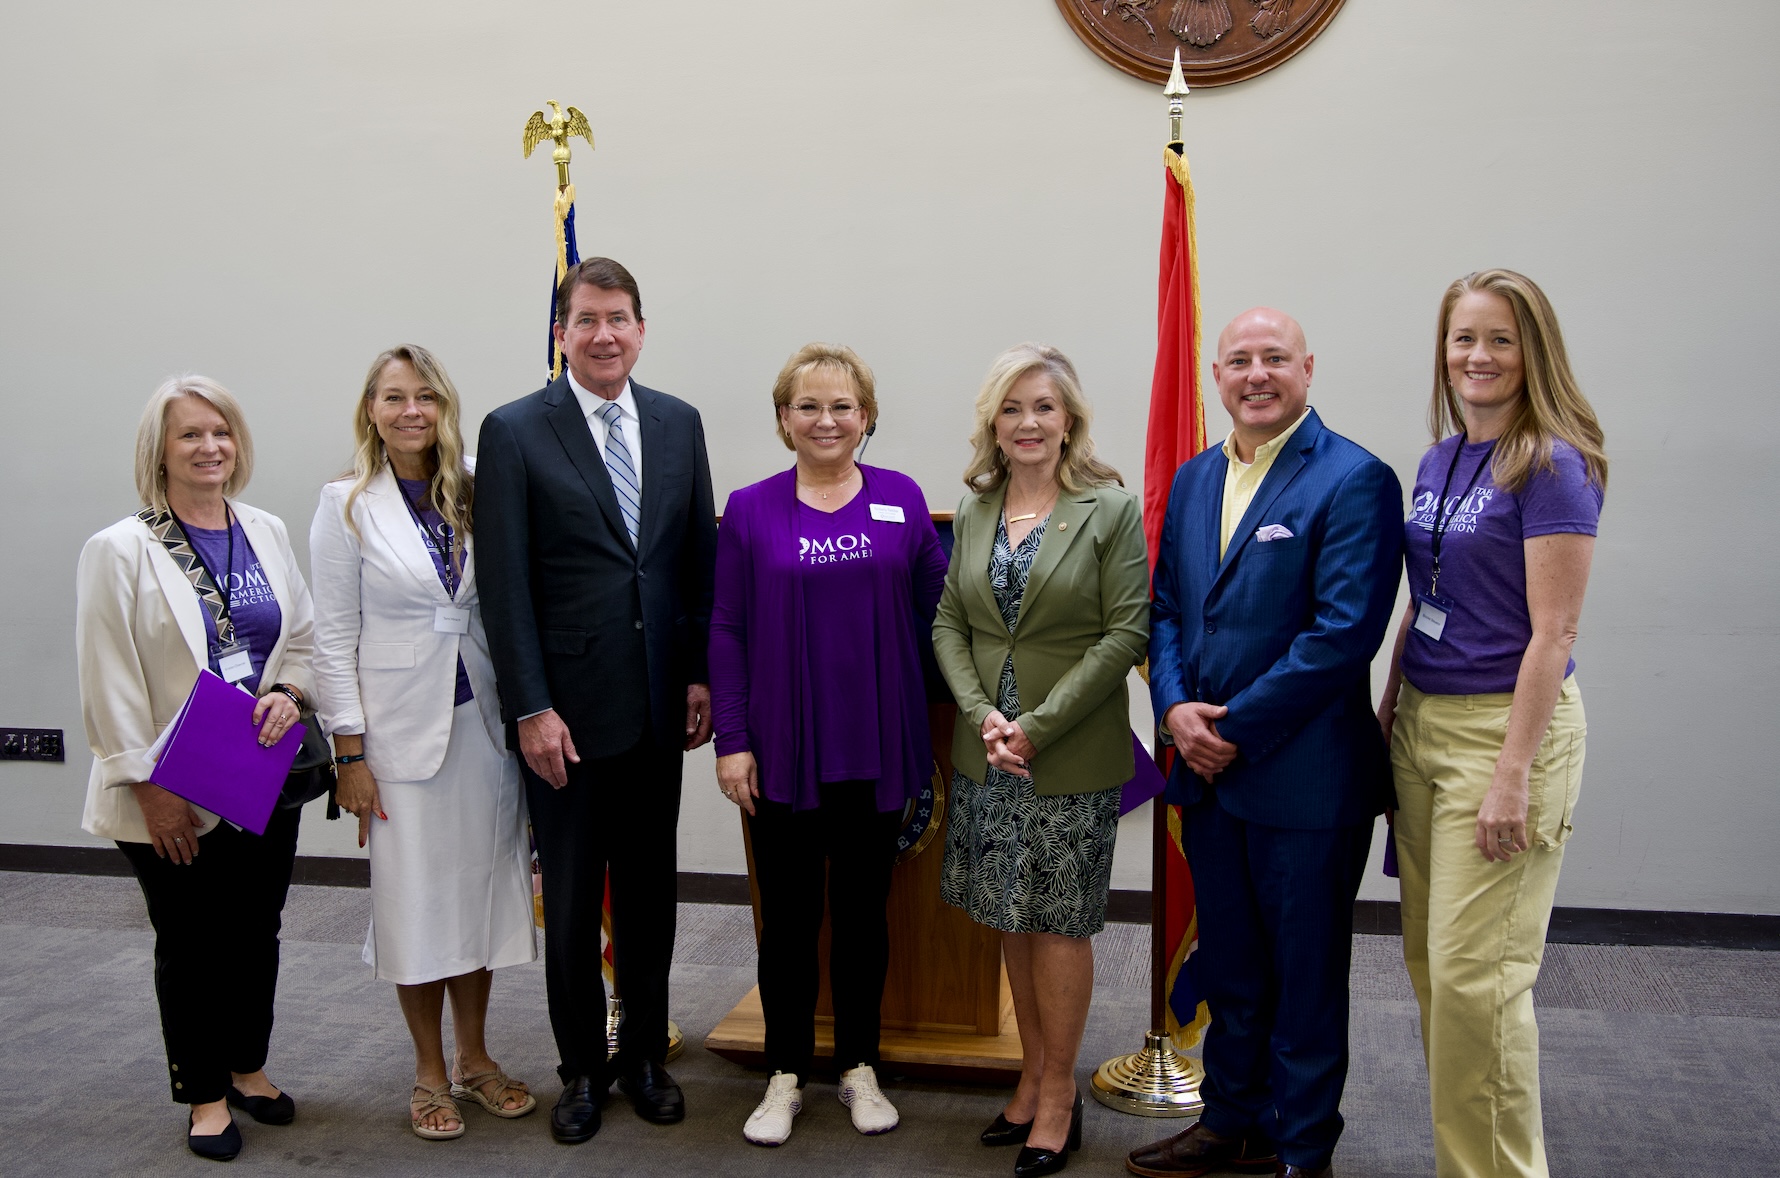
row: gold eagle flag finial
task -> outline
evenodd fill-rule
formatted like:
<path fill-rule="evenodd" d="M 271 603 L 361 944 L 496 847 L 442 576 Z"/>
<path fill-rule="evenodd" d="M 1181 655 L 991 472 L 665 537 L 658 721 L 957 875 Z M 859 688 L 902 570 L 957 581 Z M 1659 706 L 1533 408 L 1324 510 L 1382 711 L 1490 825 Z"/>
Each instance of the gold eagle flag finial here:
<path fill-rule="evenodd" d="M 547 139 L 553 140 L 555 145 L 552 155 L 557 170 L 559 190 L 568 188 L 570 183 L 568 168 L 570 160 L 569 138 L 578 135 L 585 139 L 591 150 L 594 144 L 590 126 L 584 114 L 573 105 L 563 109 L 554 99 L 546 102 L 553 116 L 546 120 L 543 110 L 535 111 L 530 117 L 523 131 L 524 156 L 528 159 L 536 146 Z"/>

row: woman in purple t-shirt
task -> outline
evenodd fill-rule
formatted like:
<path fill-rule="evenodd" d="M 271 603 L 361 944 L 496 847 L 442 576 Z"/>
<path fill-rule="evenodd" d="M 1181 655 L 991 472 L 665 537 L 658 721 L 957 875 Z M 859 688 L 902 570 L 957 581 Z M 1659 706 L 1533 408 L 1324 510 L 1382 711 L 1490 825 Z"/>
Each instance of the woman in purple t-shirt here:
<path fill-rule="evenodd" d="M 747 813 L 760 918 L 759 977 L 771 1079 L 765 1096 L 744 1124 L 744 1137 L 759 1145 L 779 1145 L 789 1137 L 814 1052 L 818 938 L 824 910 L 824 872 L 832 931 L 830 966 L 835 1015 L 833 1060 L 842 1069 L 839 1096 L 861 1134 L 895 1129 L 899 1114 L 876 1083 L 881 1003 L 889 956 L 887 900 L 905 804 L 919 795 L 932 767 L 923 665 L 947 564 L 921 490 L 906 475 L 856 463 L 854 454 L 876 418 L 875 382 L 869 368 L 849 348 L 810 343 L 791 357 L 775 383 L 773 396 L 780 438 L 797 454 L 794 468 L 732 493 L 720 526 L 709 652 L 718 782 L 724 795 Z"/>
<path fill-rule="evenodd" d="M 1532 998 L 1583 765 L 1586 725 L 1572 655 L 1607 477 L 1602 430 L 1571 372 L 1554 311 L 1540 288 L 1521 274 L 1498 269 L 1471 274 L 1451 284 L 1441 303 L 1430 424 L 1435 442 L 1420 464 L 1406 532 L 1410 604 L 1400 629 L 1378 718 L 1390 747 L 1398 806 L 1393 824 L 1401 884 L 1404 955 L 1419 1004 L 1429 1074 L 1437 1167 L 1440 1176 L 1547 1175 L 1540 1111 L 1537 1033 Z"/>
<path fill-rule="evenodd" d="M 154 976 L 172 1100 L 188 1106 L 188 1149 L 207 1159 L 230 1160 L 244 1143 L 229 1107 L 241 1108 L 259 1124 L 288 1125 L 296 1115 L 295 1101 L 266 1075 L 278 976 L 280 926 L 298 841 L 300 810 L 277 807 L 258 835 L 151 782 L 158 742 L 205 668 L 259 698 L 252 715 L 261 745 L 273 745 L 299 722 L 299 708 L 312 696 L 312 604 L 281 519 L 236 500 L 253 472 L 253 444 L 239 401 L 213 379 L 187 374 L 163 381 L 146 408 L 137 433 L 135 481 L 144 508 L 88 539 L 79 561 L 75 632 L 83 715 L 93 758 L 82 828 L 117 842 L 139 880 L 155 935 Z"/>

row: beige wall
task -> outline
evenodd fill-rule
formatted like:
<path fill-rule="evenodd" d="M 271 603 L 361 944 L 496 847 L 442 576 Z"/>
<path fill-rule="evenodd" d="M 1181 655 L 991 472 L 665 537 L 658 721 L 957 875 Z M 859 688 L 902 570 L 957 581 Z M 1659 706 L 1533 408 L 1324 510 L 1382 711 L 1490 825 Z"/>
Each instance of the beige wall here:
<path fill-rule="evenodd" d="M 551 96 L 587 111 L 600 146 L 575 148 L 584 252 L 616 255 L 640 276 L 651 330 L 637 376 L 703 409 L 720 494 L 785 465 L 767 411 L 769 381 L 786 354 L 813 337 L 850 342 L 879 370 L 885 418 L 869 457 L 915 475 L 937 509 L 956 504 L 970 397 L 991 355 L 1018 339 L 1046 339 L 1076 357 L 1098 412 L 1096 434 L 1113 462 L 1137 476 L 1151 359 L 1165 113 L 1157 91 L 1106 67 L 1075 39 L 1048 0 L 907 0 L 897 4 L 756 2 L 249 5 L 171 1 L 7 6 L 0 21 L 0 497 L 13 508 L 0 584 L 0 724 L 64 727 L 82 744 L 71 647 L 73 565 L 83 538 L 133 508 L 128 459 L 138 409 L 161 376 L 185 368 L 212 374 L 242 395 L 261 446 L 261 473 L 246 497 L 306 533 L 318 485 L 346 461 L 348 408 L 370 356 L 399 339 L 437 349 L 466 395 L 470 419 L 538 384 L 549 243 L 550 164 L 518 155 L 524 116 Z M 1593 729 L 1586 785 L 1560 903 L 1780 913 L 1775 768 L 1777 498 L 1766 436 L 1773 289 L 1778 10 L 1759 0 L 1681 7 L 1665 0 L 1353 0 L 1314 46 L 1273 74 L 1188 100 L 1208 321 L 1266 300 L 1302 318 L 1319 359 L 1312 400 L 1328 421 L 1411 475 L 1421 446 L 1434 300 L 1452 276 L 1486 264 L 1520 267 L 1544 283 L 1564 319 L 1577 368 L 1604 421 L 1615 466 L 1578 657 Z M 84 755 L 64 766 L 0 765 L 0 842 L 77 843 Z M 682 868 L 739 871 L 735 829 L 701 755 L 689 760 Z M 1116 883 L 1142 885 L 1148 845 L 1129 827 Z M 346 826 L 310 822 L 306 850 L 351 852 Z"/>

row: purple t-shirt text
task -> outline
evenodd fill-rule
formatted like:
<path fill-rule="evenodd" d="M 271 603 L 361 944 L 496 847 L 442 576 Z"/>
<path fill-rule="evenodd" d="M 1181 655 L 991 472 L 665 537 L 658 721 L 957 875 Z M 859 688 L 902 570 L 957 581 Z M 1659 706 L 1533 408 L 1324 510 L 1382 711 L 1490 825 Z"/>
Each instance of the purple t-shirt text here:
<path fill-rule="evenodd" d="M 1603 488 L 1589 480 L 1581 454 L 1565 442 L 1553 441 L 1553 471 L 1537 467 L 1519 493 L 1496 487 L 1491 469 L 1481 470 L 1468 493 L 1460 494 L 1490 449 L 1490 443 L 1466 444 L 1453 467 L 1454 451 L 1464 440 L 1456 435 L 1430 447 L 1419 465 L 1406 531 L 1408 576 L 1412 611 L 1430 588 L 1436 504 L 1450 468 L 1454 473 L 1444 510 L 1447 520 L 1442 540 L 1439 597 L 1452 605 L 1439 641 L 1412 627 L 1402 657 L 1402 674 L 1420 691 L 1431 694 L 1512 693 L 1532 630 L 1526 595 L 1525 540 L 1535 537 L 1563 533 L 1595 535 L 1603 502 Z M 1573 658 L 1566 667 L 1566 676 L 1576 669 Z"/>
<path fill-rule="evenodd" d="M 253 672 L 239 685 L 257 695 L 264 666 L 281 633 L 282 611 L 266 579 L 261 563 L 238 522 L 232 522 L 230 529 L 205 529 L 181 523 L 184 531 L 227 602 L 237 644 L 247 645 Z M 221 676 L 217 627 L 208 606 L 200 602 L 206 630 L 210 669 Z M 231 533 L 233 557 L 231 564 Z"/>

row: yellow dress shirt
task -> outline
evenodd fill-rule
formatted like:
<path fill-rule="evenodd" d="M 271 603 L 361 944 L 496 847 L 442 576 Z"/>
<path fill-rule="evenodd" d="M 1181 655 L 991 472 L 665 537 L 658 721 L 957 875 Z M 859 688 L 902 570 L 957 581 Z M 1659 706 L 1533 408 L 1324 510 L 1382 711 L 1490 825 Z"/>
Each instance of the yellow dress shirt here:
<path fill-rule="evenodd" d="M 1228 463 L 1223 495 L 1220 535 L 1219 558 L 1223 559 L 1236 527 L 1249 507 L 1255 494 L 1278 455 L 1309 414 L 1308 405 L 1305 411 L 1287 430 L 1257 447 L 1254 462 L 1245 464 L 1237 456 L 1233 432 L 1224 440 L 1223 451 Z"/>

